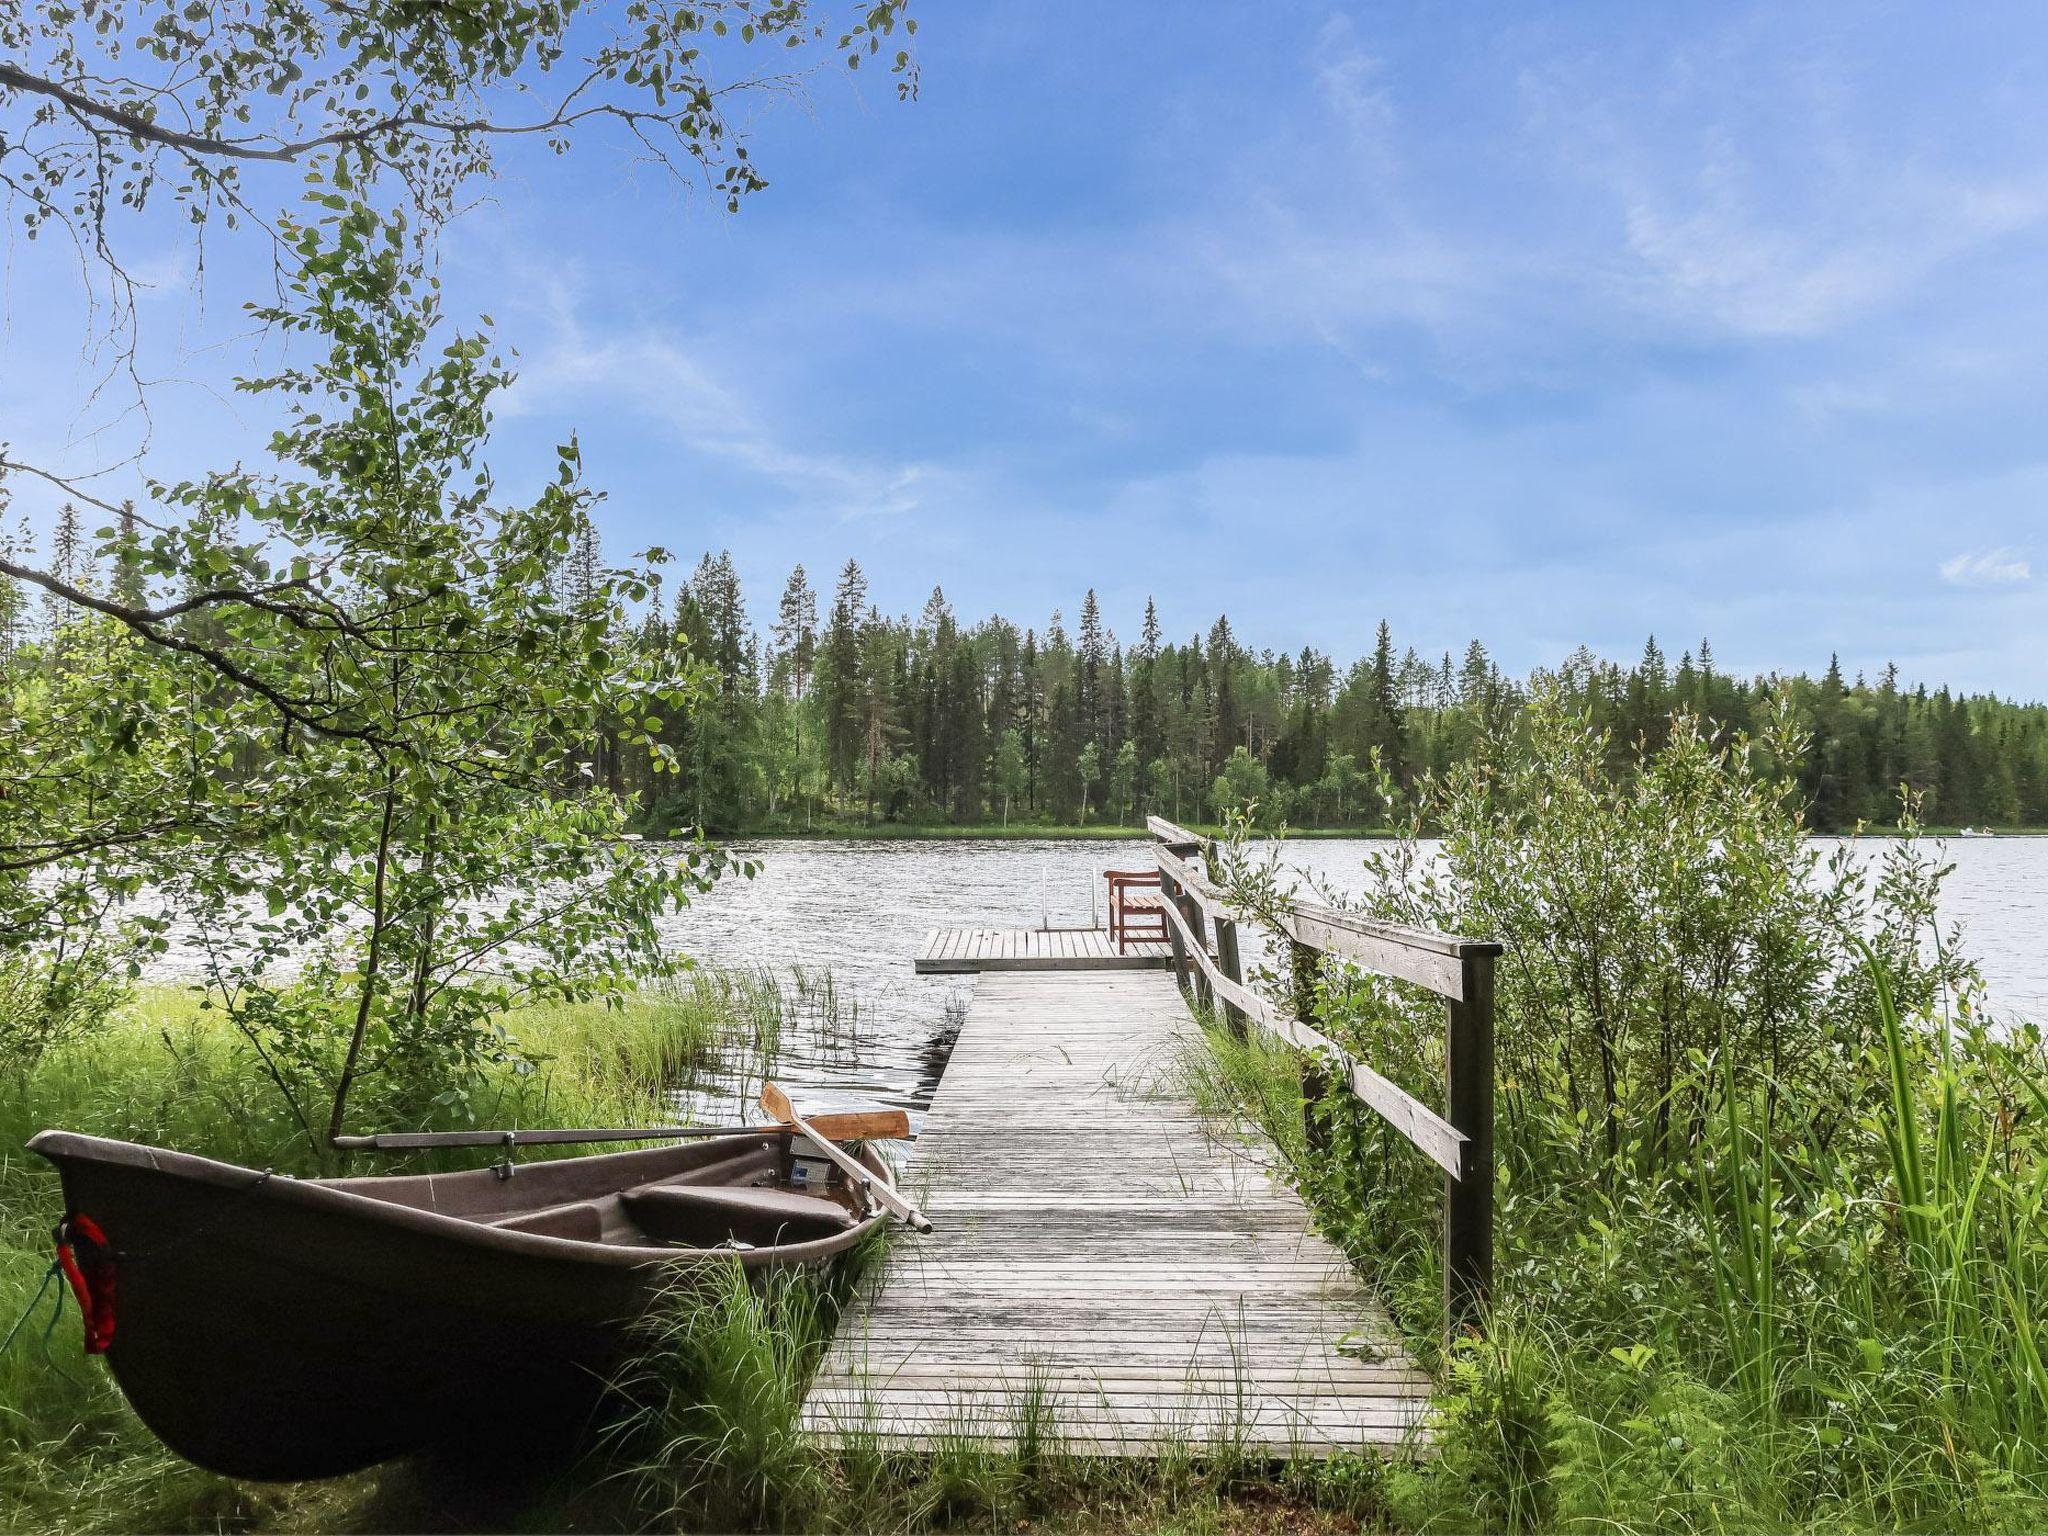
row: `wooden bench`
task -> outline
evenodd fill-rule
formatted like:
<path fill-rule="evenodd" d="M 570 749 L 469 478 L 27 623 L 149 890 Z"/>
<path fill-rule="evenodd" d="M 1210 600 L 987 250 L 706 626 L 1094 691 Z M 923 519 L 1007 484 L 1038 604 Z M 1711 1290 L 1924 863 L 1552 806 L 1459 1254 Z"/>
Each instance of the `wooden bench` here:
<path fill-rule="evenodd" d="M 1106 871 L 1109 890 L 1109 927 L 1111 941 L 1119 953 L 1128 953 L 1131 944 L 1137 942 L 1155 942 L 1163 944 L 1168 941 L 1167 921 L 1159 872 L 1155 871 Z"/>

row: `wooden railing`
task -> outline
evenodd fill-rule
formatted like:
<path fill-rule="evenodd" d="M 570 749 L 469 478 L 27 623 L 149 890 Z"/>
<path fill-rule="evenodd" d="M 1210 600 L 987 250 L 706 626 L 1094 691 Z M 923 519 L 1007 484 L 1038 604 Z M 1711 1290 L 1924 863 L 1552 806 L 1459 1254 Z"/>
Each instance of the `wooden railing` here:
<path fill-rule="evenodd" d="M 1292 1012 L 1282 1010 L 1244 984 L 1238 925 L 1248 920 L 1193 860 L 1205 857 L 1209 840 L 1160 818 L 1150 817 L 1176 973 L 1182 986 L 1206 1008 L 1220 1006 L 1229 1027 L 1242 1036 L 1250 1022 L 1311 1054 L 1304 1066 L 1306 1112 L 1312 1145 L 1321 1140 L 1312 1105 L 1334 1087 L 1346 1087 L 1445 1171 L 1445 1303 L 1447 1328 L 1454 1333 L 1475 1322 L 1492 1286 L 1494 964 L 1502 945 L 1375 921 L 1312 902 L 1290 902 L 1276 915 L 1291 954 Z M 1326 954 L 1434 993 L 1448 1003 L 1445 1112 L 1440 1115 L 1315 1029 L 1317 1010 L 1316 978 Z M 1204 936 L 1213 923 L 1213 953 Z"/>

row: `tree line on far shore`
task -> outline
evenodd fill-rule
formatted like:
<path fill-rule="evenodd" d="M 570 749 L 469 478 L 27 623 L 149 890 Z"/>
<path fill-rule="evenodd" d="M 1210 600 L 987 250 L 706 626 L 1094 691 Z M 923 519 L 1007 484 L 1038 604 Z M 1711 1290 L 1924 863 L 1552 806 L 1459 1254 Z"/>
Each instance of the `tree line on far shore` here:
<path fill-rule="evenodd" d="M 1397 643 L 1383 621 L 1371 654 L 1344 663 L 1310 646 L 1292 654 L 1243 642 L 1226 616 L 1183 640 L 1168 639 L 1149 600 L 1129 646 L 1108 625 L 1090 589 L 1071 624 L 1056 611 L 1041 629 L 996 616 L 964 624 L 937 587 L 916 619 L 881 614 L 858 562 L 847 560 L 828 596 L 797 566 L 771 615 L 751 613 L 729 553 L 706 554 L 670 600 L 654 603 L 616 645 L 697 668 L 701 702 L 664 719 L 655 735 L 673 753 L 676 771 L 656 773 L 649 752 L 602 736 L 578 767 L 627 801 L 636 820 L 658 834 L 693 825 L 723 834 L 861 823 L 974 825 L 1135 823 L 1148 813 L 1204 823 L 1249 806 L 1269 825 L 1375 828 L 1401 819 L 1411 786 L 1468 758 L 1485 733 L 1514 725 L 1535 681 L 1507 677 L 1478 640 L 1432 659 Z M 1672 659 L 1653 637 L 1630 666 L 1577 651 L 1556 674 L 1613 741 L 1618 764 L 1639 740 L 1656 746 L 1674 714 L 1691 713 L 1730 733 L 1755 726 L 1772 699 L 1788 694 L 1812 740 L 1801 772 L 1812 826 L 1826 832 L 1895 820 L 1902 787 L 1916 793 L 1923 818 L 1940 825 L 2048 826 L 2048 707 L 1902 681 L 1895 666 L 1847 679 L 1832 656 L 1821 675 L 1779 673 L 1745 679 L 1717 670 L 1708 640 Z M 10 582 L 0 588 L 0 667 L 62 667 L 58 605 L 44 615 Z M 67 511 L 48 551 L 54 566 L 86 582 L 111 578 L 84 568 L 86 540 Z M 603 571 L 594 533 L 583 539 L 555 577 L 570 602 Z"/>

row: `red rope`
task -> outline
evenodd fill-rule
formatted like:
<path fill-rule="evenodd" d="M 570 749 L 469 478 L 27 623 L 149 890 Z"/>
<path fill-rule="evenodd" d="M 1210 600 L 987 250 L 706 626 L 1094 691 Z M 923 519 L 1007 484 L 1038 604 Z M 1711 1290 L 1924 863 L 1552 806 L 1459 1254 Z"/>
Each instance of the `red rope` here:
<path fill-rule="evenodd" d="M 91 1217 L 75 1213 L 57 1228 L 56 1259 L 76 1298 L 83 1318 L 86 1354 L 105 1353 L 113 1340 L 115 1328 L 115 1279 L 114 1250 L 104 1232 Z M 81 1258 L 75 1239 L 87 1245 Z"/>

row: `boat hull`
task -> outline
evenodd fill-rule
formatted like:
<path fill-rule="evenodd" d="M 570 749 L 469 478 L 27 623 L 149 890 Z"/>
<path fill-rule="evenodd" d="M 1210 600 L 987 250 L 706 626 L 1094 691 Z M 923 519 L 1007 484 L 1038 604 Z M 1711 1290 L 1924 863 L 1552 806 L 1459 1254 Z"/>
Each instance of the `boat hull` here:
<path fill-rule="evenodd" d="M 292 1481 L 343 1474 L 400 1455 L 443 1447 L 520 1447 L 560 1439 L 593 1413 L 630 1343 L 631 1326 L 668 1286 L 687 1285 L 708 1259 L 730 1264 L 736 1256 L 577 1241 L 481 1226 L 472 1218 L 362 1197 L 363 1181 L 297 1181 L 151 1149 L 47 1132 L 32 1145 L 59 1165 L 69 1212 L 90 1214 L 113 1246 L 119 1299 L 107 1363 L 138 1416 L 177 1455 L 227 1476 Z M 739 1254 L 753 1269 L 822 1263 L 856 1242 L 871 1220 L 825 1240 Z M 644 1160 L 637 1172 L 656 1173 L 702 1149 L 661 1149 L 565 1162 L 592 1165 Z M 485 1173 L 443 1176 L 428 1201 L 488 1193 Z M 751 1155 L 769 1167 L 778 1153 L 771 1133 Z M 532 1180 L 561 1165 L 530 1164 L 515 1177 Z"/>

